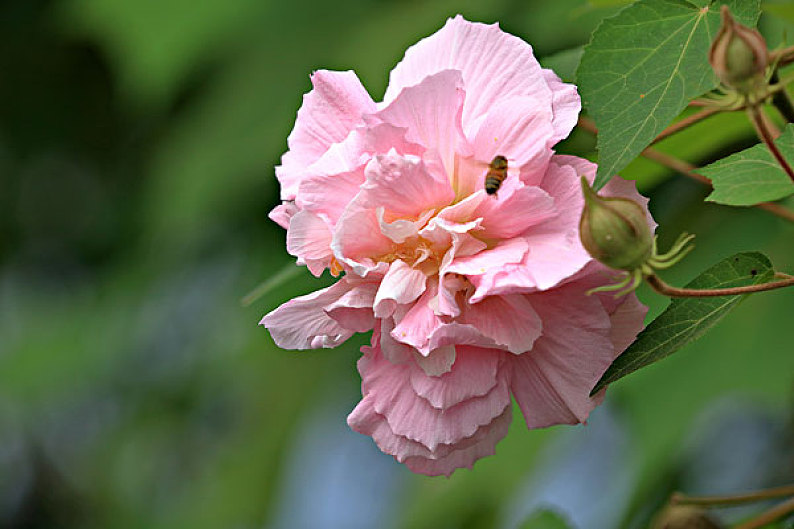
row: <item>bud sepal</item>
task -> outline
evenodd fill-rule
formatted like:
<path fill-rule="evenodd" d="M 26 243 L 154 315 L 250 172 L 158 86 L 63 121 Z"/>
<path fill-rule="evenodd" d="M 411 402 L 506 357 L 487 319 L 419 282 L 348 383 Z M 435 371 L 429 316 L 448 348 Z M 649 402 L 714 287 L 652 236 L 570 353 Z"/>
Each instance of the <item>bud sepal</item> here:
<path fill-rule="evenodd" d="M 590 186 L 586 178 L 582 175 L 581 182 L 585 203 L 580 221 L 580 239 L 584 247 L 593 258 L 609 267 L 623 272 L 623 279 L 615 284 L 602 286 L 591 290 L 588 293 L 618 290 L 614 297 L 622 296 L 636 289 L 645 277 L 654 275 L 656 270 L 668 268 L 679 262 L 695 247 L 690 244 L 695 235 L 682 233 L 667 253 L 659 254 L 657 244 L 657 238 L 652 234 L 642 207 L 629 199 L 614 197 L 601 197 Z"/>

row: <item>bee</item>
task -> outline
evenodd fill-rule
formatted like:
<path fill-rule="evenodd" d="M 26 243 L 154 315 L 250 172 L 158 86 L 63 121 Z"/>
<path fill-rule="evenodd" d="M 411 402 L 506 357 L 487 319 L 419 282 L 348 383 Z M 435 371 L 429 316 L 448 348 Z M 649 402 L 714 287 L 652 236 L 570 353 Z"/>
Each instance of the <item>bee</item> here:
<path fill-rule="evenodd" d="M 484 186 L 486 193 L 490 195 L 496 195 L 502 183 L 507 176 L 508 166 L 508 161 L 503 155 L 496 155 L 490 163 L 485 177 Z"/>

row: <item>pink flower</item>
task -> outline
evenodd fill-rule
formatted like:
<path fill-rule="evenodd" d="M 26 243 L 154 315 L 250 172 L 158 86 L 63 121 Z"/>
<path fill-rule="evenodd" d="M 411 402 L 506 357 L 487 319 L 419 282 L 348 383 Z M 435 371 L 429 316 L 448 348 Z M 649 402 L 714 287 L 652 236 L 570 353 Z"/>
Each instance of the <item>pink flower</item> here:
<path fill-rule="evenodd" d="M 617 300 L 608 295 L 585 296 L 586 290 L 609 281 L 612 276 L 589 256 L 578 241 L 578 224 L 583 205 L 578 176 L 594 177 L 596 167 L 585 159 L 555 155 L 552 147 L 574 127 L 581 104 L 575 88 L 539 66 L 528 44 L 493 25 L 470 23 L 458 15 L 436 33 L 411 47 L 392 72 L 383 103 L 373 102 L 353 72 L 318 71 L 312 76 L 313 90 L 306 95 L 277 174 L 283 202 L 270 216 L 287 230 L 287 250 L 317 276 L 327 268 L 340 278 L 333 286 L 287 302 L 261 320 L 281 348 L 300 349 L 337 346 L 356 332 L 375 331 L 359 362 L 364 397 L 347 419 L 353 430 L 372 436 L 378 446 L 414 471 L 431 475 L 448 474 L 492 453 L 511 422 L 511 395 L 515 398 L 530 428 L 583 422 L 604 395 L 587 396 L 608 365 L 637 336 L 646 311 L 633 294 Z M 483 187 L 488 164 L 497 154 L 508 158 L 508 174 L 495 197 L 486 194 Z M 628 182 L 614 178 L 604 192 L 646 202 Z"/>

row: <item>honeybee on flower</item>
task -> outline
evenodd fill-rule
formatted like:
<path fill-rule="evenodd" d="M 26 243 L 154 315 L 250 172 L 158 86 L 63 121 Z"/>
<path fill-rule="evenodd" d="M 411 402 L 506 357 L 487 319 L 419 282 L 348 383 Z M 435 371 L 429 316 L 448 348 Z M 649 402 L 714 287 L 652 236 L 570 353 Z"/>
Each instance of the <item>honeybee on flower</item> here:
<path fill-rule="evenodd" d="M 508 161 L 503 155 L 496 155 L 490 163 L 485 177 L 484 186 L 486 193 L 490 195 L 496 195 L 502 183 L 507 176 L 508 166 Z"/>

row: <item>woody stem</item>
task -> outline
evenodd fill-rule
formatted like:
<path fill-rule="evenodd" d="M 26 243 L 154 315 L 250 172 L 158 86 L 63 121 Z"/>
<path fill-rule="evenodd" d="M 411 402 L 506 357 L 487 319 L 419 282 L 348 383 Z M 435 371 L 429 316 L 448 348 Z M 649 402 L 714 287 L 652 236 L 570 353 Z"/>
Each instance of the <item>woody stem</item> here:
<path fill-rule="evenodd" d="M 794 497 L 788 500 L 779 504 L 764 512 L 757 517 L 737 526 L 736 529 L 758 529 L 765 526 L 770 523 L 781 518 L 794 511 Z"/>
<path fill-rule="evenodd" d="M 761 115 L 761 111 L 757 105 L 752 105 L 747 108 L 749 118 L 753 124 L 760 139 L 764 142 L 771 153 L 778 163 L 794 183 L 794 171 L 791 167 L 774 142 L 773 136 Z"/>
<path fill-rule="evenodd" d="M 695 166 L 666 153 L 648 147 L 640 155 L 644 157 L 665 166 L 705 185 L 711 187 L 711 182 L 706 177 L 695 172 Z M 767 211 L 777 216 L 790 222 L 794 222 L 794 211 L 791 210 L 779 204 L 771 202 L 763 202 L 754 206 Z M 581 116 L 578 121 L 578 126 L 587 131 L 595 135 L 599 132 L 592 119 Z"/>
<path fill-rule="evenodd" d="M 786 274 L 779 274 L 783 279 L 771 282 L 753 285 L 715 289 L 696 289 L 680 288 L 672 286 L 666 283 L 654 273 L 645 278 L 649 285 L 658 293 L 670 297 L 709 297 L 735 295 L 740 295 L 782 288 L 790 286 L 794 286 L 794 276 L 790 276 Z"/>
<path fill-rule="evenodd" d="M 719 505 L 734 505 L 781 497 L 794 496 L 794 485 L 788 485 L 741 494 L 713 496 L 687 496 L 677 492 L 672 495 L 670 503 L 682 505 L 716 506 Z"/>

